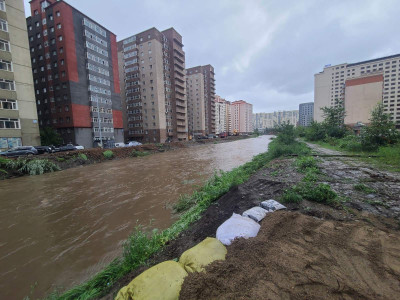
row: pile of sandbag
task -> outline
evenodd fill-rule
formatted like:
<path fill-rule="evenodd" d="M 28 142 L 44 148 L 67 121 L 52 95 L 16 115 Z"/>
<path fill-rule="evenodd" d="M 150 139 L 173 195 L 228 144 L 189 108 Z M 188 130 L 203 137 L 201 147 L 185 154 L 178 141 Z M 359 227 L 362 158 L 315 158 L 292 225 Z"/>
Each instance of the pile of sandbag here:
<path fill-rule="evenodd" d="M 179 298 L 179 293 L 185 277 L 191 272 L 201 272 L 209 264 L 217 260 L 224 260 L 227 253 L 225 246 L 221 242 L 214 238 L 207 238 L 192 248 L 184 252 L 180 257 L 179 262 L 171 261 L 163 262 L 147 270 L 135 278 L 126 286 L 119 291 L 115 300 L 132 300 L 157 299 L 174 300 Z"/>

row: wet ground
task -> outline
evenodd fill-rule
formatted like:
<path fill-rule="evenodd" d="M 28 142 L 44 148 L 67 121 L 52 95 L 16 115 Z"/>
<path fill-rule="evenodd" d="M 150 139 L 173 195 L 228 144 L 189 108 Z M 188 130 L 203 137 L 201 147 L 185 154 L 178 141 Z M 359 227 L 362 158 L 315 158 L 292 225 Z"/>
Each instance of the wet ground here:
<path fill-rule="evenodd" d="M 301 204 L 288 204 L 288 212 L 262 221 L 261 237 L 251 240 L 239 240 L 228 247 L 228 257 L 226 262 L 219 262 L 211 265 L 205 274 L 197 274 L 186 279 L 181 295 L 183 299 L 285 299 L 296 298 L 319 299 L 325 295 L 332 299 L 400 299 L 400 290 L 398 284 L 400 277 L 399 252 L 400 248 L 399 214 L 400 196 L 400 174 L 381 170 L 367 164 L 354 157 L 342 156 L 339 152 L 310 145 L 318 157 L 321 174 L 319 181 L 330 185 L 339 196 L 340 203 L 334 207 L 303 200 Z M 112 299 L 121 287 L 127 284 L 136 276 L 156 263 L 179 257 L 184 251 L 200 242 L 207 237 L 214 237 L 218 227 L 234 213 L 239 213 L 268 199 L 279 199 L 285 189 L 299 182 L 304 175 L 298 172 L 294 166 L 294 158 L 286 158 L 273 161 L 251 177 L 249 181 L 233 189 L 219 199 L 214 205 L 210 206 L 201 219 L 179 237 L 168 245 L 150 261 L 148 266 L 134 271 L 120 281 L 104 299 Z M 366 191 L 355 190 L 355 186 L 361 184 L 371 189 Z"/>

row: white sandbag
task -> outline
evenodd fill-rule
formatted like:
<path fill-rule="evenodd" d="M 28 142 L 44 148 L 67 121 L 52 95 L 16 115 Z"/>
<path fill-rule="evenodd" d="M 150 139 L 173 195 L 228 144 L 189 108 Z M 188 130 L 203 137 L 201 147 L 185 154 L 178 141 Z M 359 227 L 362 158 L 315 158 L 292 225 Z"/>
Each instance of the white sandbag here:
<path fill-rule="evenodd" d="M 258 223 L 247 217 L 242 217 L 241 215 L 233 213 L 232 217 L 231 217 L 218 227 L 216 235 L 217 239 L 225 245 L 230 245 L 234 239 L 242 237 L 247 239 L 248 238 L 257 236 L 260 226 Z"/>
<path fill-rule="evenodd" d="M 270 212 L 276 211 L 277 210 L 286 209 L 286 207 L 278 202 L 274 200 L 270 199 L 271 200 L 268 200 L 261 202 L 260 206 L 265 209 L 269 211 Z"/>
<path fill-rule="evenodd" d="M 257 222 L 260 222 L 266 215 L 269 211 L 268 211 L 261 207 L 257 206 L 243 212 L 242 216 L 251 218 L 252 219 Z"/>

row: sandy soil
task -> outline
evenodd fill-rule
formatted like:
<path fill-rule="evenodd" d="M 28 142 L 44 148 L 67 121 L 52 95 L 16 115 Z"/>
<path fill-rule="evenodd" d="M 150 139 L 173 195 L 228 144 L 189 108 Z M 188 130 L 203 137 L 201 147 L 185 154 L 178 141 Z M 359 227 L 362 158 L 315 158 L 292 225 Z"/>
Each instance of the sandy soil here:
<path fill-rule="evenodd" d="M 262 227 L 257 237 L 249 240 L 237 240 L 229 247 L 226 261 L 217 262 L 208 267 L 205 273 L 191 274 L 185 281 L 179 299 L 400 299 L 400 232 L 388 229 L 382 230 L 372 225 L 361 222 L 344 222 L 323 220 L 291 212 L 277 212 L 267 216 L 262 222 Z"/>

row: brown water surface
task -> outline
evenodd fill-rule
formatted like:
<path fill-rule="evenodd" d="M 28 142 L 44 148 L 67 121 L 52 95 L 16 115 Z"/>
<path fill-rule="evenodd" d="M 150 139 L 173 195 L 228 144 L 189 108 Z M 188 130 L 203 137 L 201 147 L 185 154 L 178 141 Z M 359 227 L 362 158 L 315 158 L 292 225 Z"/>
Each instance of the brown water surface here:
<path fill-rule="evenodd" d="M 261 137 L 225 143 L 186 148 L 139 158 L 118 160 L 36 176 L 29 176 L 8 180 L 0 181 L 0 299 L 21 299 L 26 296 L 41 297 L 58 286 L 67 288 L 82 282 L 98 271 L 121 253 L 121 244 L 138 223 L 144 225 L 149 229 L 154 228 L 163 229 L 171 225 L 176 217 L 171 210 L 171 206 L 181 194 L 190 193 L 216 170 L 230 170 L 250 160 L 255 155 L 266 151 L 271 136 Z"/>

